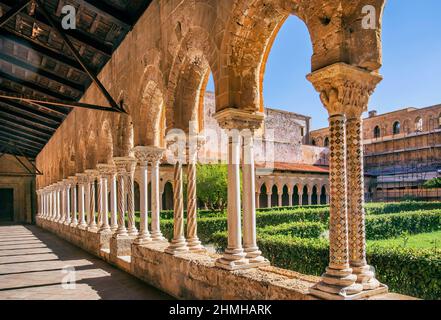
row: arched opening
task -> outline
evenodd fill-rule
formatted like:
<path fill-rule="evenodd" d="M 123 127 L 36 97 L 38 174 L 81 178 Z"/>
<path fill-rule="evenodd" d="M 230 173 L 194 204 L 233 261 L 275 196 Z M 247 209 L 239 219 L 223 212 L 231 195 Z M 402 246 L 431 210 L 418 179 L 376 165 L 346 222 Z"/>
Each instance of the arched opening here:
<path fill-rule="evenodd" d="M 324 142 L 324 147 L 329 147 L 329 138 L 327 137 L 325 137 Z"/>
<path fill-rule="evenodd" d="M 393 123 L 393 133 L 394 135 L 399 134 L 400 134 L 401 128 L 400 122 L 398 121 L 397 121 Z"/>
<path fill-rule="evenodd" d="M 292 194 L 293 200 L 292 198 L 293 205 L 299 205 L 299 190 L 297 185 L 295 185 L 293 189 L 293 196 Z"/>
<path fill-rule="evenodd" d="M 264 208 L 268 207 L 268 200 L 267 193 L 267 189 L 265 184 L 262 184 L 261 188 L 260 189 L 259 202 L 259 206 L 260 208 Z"/>
<path fill-rule="evenodd" d="M 162 197 L 162 210 L 173 210 L 173 186 L 171 182 L 167 182 L 164 186 L 164 191 Z"/>
<path fill-rule="evenodd" d="M 282 206 L 289 206 L 289 191 L 287 186 L 285 185 L 283 188 L 282 202 Z"/>
<path fill-rule="evenodd" d="M 322 186 L 321 191 L 320 200 L 320 204 L 327 204 L 327 199 L 326 190 L 325 186 Z"/>
<path fill-rule="evenodd" d="M 302 205 L 307 205 L 309 204 L 308 187 L 306 186 L 304 186 L 303 189 L 302 201 Z"/>
<path fill-rule="evenodd" d="M 311 199 L 311 204 L 313 205 L 317 205 L 318 203 L 318 193 L 317 186 L 313 186 L 312 190 Z"/>
<path fill-rule="evenodd" d="M 278 205 L 278 189 L 276 185 L 275 184 L 272 188 L 271 199 L 271 207 L 277 207 Z"/>
<path fill-rule="evenodd" d="M 381 136 L 381 130 L 379 126 L 377 126 L 379 125 L 375 126 L 374 131 L 374 138 L 380 138 Z"/>
<path fill-rule="evenodd" d="M 312 146 L 316 146 L 316 140 L 314 139 L 312 139 L 312 143 L 311 141 Z"/>
<path fill-rule="evenodd" d="M 152 209 L 152 200 L 151 200 L 152 198 L 151 183 L 148 183 L 148 210 L 151 211 Z"/>
<path fill-rule="evenodd" d="M 422 132 L 423 130 L 423 121 L 422 116 L 421 118 L 420 116 L 416 118 L 415 123 L 415 131 L 418 132 Z"/>

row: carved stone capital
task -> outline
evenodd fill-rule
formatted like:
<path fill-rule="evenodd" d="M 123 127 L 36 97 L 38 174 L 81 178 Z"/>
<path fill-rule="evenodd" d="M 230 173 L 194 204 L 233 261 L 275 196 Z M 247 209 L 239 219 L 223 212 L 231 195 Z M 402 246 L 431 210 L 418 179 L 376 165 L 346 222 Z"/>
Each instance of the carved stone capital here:
<path fill-rule="evenodd" d="M 136 165 L 137 160 L 135 158 L 129 157 L 117 157 L 113 158 L 116 168 L 118 174 L 124 174 L 134 172 Z"/>
<path fill-rule="evenodd" d="M 264 113 L 260 112 L 255 112 L 249 111 L 233 108 L 228 108 L 220 111 L 214 114 L 214 118 L 218 121 L 220 127 L 226 130 L 231 130 L 235 129 L 238 130 L 243 130 L 248 129 L 253 131 L 259 129 L 262 125 L 264 121 L 265 117 Z"/>
<path fill-rule="evenodd" d="M 78 173 L 77 175 L 76 173 L 77 180 L 79 184 L 84 184 L 88 182 L 88 178 L 87 174 L 83 173 Z"/>
<path fill-rule="evenodd" d="M 323 104 L 328 111 L 329 115 L 345 114 L 349 118 L 355 118 L 360 117 L 363 112 L 367 111 L 369 99 L 377 84 L 382 80 L 382 76 L 377 73 L 367 71 L 363 69 L 342 63 L 337 63 L 316 71 L 308 75 L 307 78 L 313 85 L 316 90 L 320 93 L 320 98 Z"/>
<path fill-rule="evenodd" d="M 89 180 L 88 182 L 92 182 L 96 180 L 99 175 L 99 171 L 94 169 L 89 169 L 91 170 L 85 170 L 85 174 L 86 174 Z"/>
<path fill-rule="evenodd" d="M 98 170 L 101 176 L 108 176 L 114 173 L 115 171 L 115 166 L 110 164 L 98 164 L 97 166 L 97 170 Z"/>

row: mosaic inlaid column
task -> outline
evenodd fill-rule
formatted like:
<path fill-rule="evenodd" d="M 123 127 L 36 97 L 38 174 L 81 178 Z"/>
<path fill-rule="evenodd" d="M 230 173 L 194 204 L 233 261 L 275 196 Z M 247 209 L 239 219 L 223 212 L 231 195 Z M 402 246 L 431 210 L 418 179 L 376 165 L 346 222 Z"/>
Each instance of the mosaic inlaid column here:
<path fill-rule="evenodd" d="M 363 290 L 370 290 L 380 287 L 379 281 L 375 278 L 375 274 L 367 263 L 366 258 L 366 240 L 365 221 L 364 198 L 364 169 L 363 162 L 362 113 L 367 109 L 367 105 L 358 104 L 360 100 L 356 105 L 346 111 L 347 121 L 346 125 L 347 133 L 347 175 L 348 187 L 347 191 L 348 197 L 349 242 L 349 261 L 353 272 L 357 277 L 357 282 L 363 285 Z"/>
<path fill-rule="evenodd" d="M 174 211 L 173 215 L 174 219 L 173 230 L 173 238 L 170 243 L 170 244 L 165 250 L 166 253 L 172 254 L 176 254 L 189 251 L 184 234 L 184 211 L 183 192 L 183 188 L 182 159 L 183 155 L 175 155 L 176 158 L 180 158 L 176 162 L 174 166 L 174 183 L 173 187 L 174 197 Z"/>
<path fill-rule="evenodd" d="M 206 251 L 206 250 L 199 239 L 197 233 L 197 181 L 196 177 L 197 171 L 197 165 L 198 153 L 200 149 L 205 142 L 203 137 L 199 136 L 190 136 L 189 140 L 191 139 L 187 157 L 188 161 L 187 168 L 187 244 L 190 251 L 195 252 L 202 252 Z"/>
<path fill-rule="evenodd" d="M 111 222 L 110 227 L 112 232 L 114 232 L 118 229 L 117 214 L 117 184 L 116 180 L 117 174 L 116 169 L 113 165 L 112 168 L 109 174 L 109 178 L 110 200 L 110 207 L 111 215 L 110 220 Z"/>
<path fill-rule="evenodd" d="M 78 220 L 79 218 L 78 226 L 79 228 L 84 229 L 87 227 L 86 216 L 85 196 L 86 192 L 87 175 L 83 174 L 76 174 L 77 179 L 78 183 Z"/>
<path fill-rule="evenodd" d="M 148 147 L 139 146 L 134 148 L 135 157 L 138 161 L 139 179 L 140 201 L 140 229 L 137 237 L 134 242 L 136 244 L 143 244 L 152 240 L 150 236 L 148 225 L 148 160 Z"/>
<path fill-rule="evenodd" d="M 134 192 L 134 177 L 137 161 L 137 160 L 131 157 L 127 164 L 126 178 L 127 184 L 126 183 L 127 193 L 127 203 L 128 225 L 128 235 L 134 237 L 138 235 L 138 231 L 136 227 L 135 220 L 135 215 Z"/>
<path fill-rule="evenodd" d="M 165 241 L 166 239 L 164 238 L 160 229 L 160 206 L 161 202 L 160 191 L 159 178 L 160 174 L 159 171 L 160 161 L 162 158 L 165 151 L 164 149 L 152 147 L 149 154 L 150 158 L 151 168 L 151 202 L 152 206 L 151 210 L 152 214 L 151 221 L 151 237 L 153 241 Z"/>
<path fill-rule="evenodd" d="M 125 176 L 127 172 L 127 158 L 121 157 L 119 158 L 114 158 L 114 160 L 117 172 L 117 201 L 118 227 L 116 231 L 113 236 L 117 238 L 128 237 L 128 235 L 125 220 L 126 197 L 125 188 Z"/>
<path fill-rule="evenodd" d="M 71 226 L 75 228 L 78 224 L 77 212 L 77 177 L 73 176 L 72 177 L 68 177 L 71 183 Z"/>
<path fill-rule="evenodd" d="M 245 130 L 243 134 L 243 161 L 242 165 L 243 179 L 242 177 L 243 185 L 243 247 L 246 254 L 246 258 L 249 259 L 249 263 L 256 264 L 268 264 L 268 262 L 263 256 L 257 245 L 256 226 L 256 209 L 255 188 L 256 190 L 255 182 L 256 178 L 255 173 L 254 148 L 254 130 Z"/>
<path fill-rule="evenodd" d="M 362 296 L 363 286 L 357 282 L 357 276 L 353 274 L 349 263 L 350 257 L 349 247 L 348 222 L 347 164 L 346 111 L 354 106 L 354 102 L 361 97 L 367 103 L 369 95 L 365 95 L 360 88 L 370 84 L 363 76 L 365 71 L 345 64 L 339 63 L 324 68 L 308 75 L 308 79 L 312 82 L 315 88 L 320 94 L 321 100 L 329 114 L 330 149 L 329 158 L 329 173 L 331 201 L 330 205 L 329 234 L 330 250 L 329 264 L 319 283 L 314 287 L 310 289 L 311 293 L 319 297 L 327 299 L 348 299 Z"/>
<path fill-rule="evenodd" d="M 88 218 L 89 216 L 87 230 L 93 232 L 99 231 L 98 230 L 98 229 L 96 221 L 96 192 L 95 183 L 99 173 L 97 170 L 86 170 L 85 173 L 87 174 L 88 178 L 87 188 L 86 191 L 89 196 L 85 198 L 87 202 L 88 199 L 87 209 L 89 210 L 87 212 Z"/>

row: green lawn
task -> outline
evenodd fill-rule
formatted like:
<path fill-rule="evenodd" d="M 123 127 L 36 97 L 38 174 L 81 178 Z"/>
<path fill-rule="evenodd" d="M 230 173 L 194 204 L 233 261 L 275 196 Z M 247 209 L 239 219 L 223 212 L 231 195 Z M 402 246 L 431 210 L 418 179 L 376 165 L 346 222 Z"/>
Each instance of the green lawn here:
<path fill-rule="evenodd" d="M 437 232 L 424 233 L 413 235 L 402 236 L 397 238 L 388 239 L 382 240 L 377 240 L 367 241 L 367 246 L 374 246 L 387 247 L 400 246 L 408 248 L 421 249 L 434 249 L 441 250 L 441 231 L 435 231 Z"/>

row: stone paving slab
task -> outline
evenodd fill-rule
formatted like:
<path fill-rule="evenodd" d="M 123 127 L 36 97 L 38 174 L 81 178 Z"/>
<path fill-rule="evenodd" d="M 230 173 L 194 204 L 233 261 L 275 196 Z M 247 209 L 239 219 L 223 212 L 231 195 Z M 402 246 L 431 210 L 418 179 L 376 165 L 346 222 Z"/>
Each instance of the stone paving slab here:
<path fill-rule="evenodd" d="M 122 271 L 115 268 L 96 257 L 35 226 L 9 225 L 0 225 L 0 299 L 66 300 L 95 300 L 99 299 L 116 300 L 160 300 L 172 298 L 164 293 L 144 283 L 138 279 Z"/>

